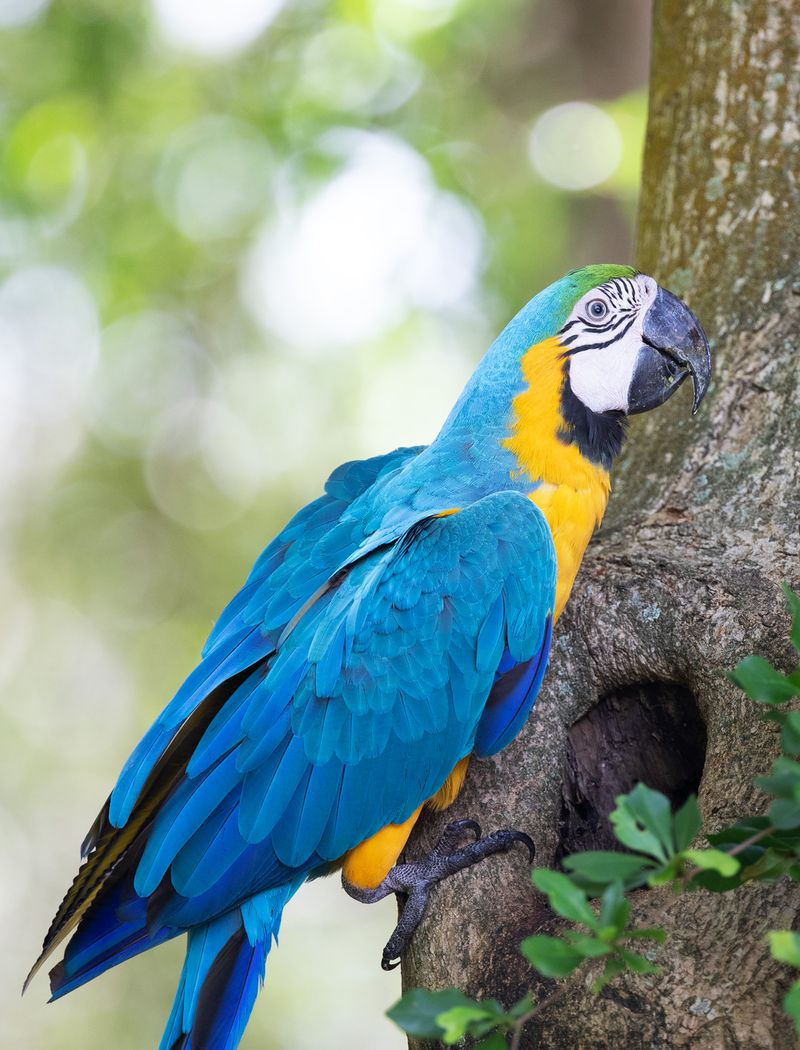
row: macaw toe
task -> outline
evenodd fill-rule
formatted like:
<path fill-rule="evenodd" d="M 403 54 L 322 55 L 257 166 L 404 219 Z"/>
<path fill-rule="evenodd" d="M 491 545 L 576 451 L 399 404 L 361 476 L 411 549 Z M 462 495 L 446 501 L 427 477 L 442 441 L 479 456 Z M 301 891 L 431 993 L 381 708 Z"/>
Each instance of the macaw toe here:
<path fill-rule="evenodd" d="M 460 820 L 448 824 L 434 847 L 427 856 L 419 861 L 395 865 L 379 886 L 369 890 L 350 885 L 343 879 L 344 888 L 354 898 L 365 903 L 377 901 L 392 892 L 404 894 L 407 898 L 396 926 L 383 951 L 381 965 L 384 970 L 394 969 L 399 963 L 400 957 L 423 918 L 433 885 L 497 853 L 509 852 L 518 842 L 526 847 L 531 863 L 535 855 L 535 845 L 529 836 L 523 832 L 511 829 L 498 830 L 484 837 L 480 837 L 481 827 L 473 820 Z"/>

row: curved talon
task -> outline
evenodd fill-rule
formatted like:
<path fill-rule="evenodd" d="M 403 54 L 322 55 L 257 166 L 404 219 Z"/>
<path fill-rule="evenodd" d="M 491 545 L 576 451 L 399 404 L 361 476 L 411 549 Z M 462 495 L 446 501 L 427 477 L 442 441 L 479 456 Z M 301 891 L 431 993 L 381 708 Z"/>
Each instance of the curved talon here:
<path fill-rule="evenodd" d="M 475 840 L 481 838 L 481 825 L 476 821 L 468 818 L 464 818 L 452 822 L 447 825 L 445 831 L 469 830 L 473 833 Z"/>
<path fill-rule="evenodd" d="M 470 840 L 469 835 L 474 836 L 473 842 L 479 840 L 481 836 L 481 827 L 476 821 L 469 819 L 461 819 L 450 823 L 444 828 L 431 852 L 429 857 L 440 857 L 450 854 L 464 842 Z"/>
<path fill-rule="evenodd" d="M 515 842 L 519 842 L 527 848 L 529 855 L 529 863 L 533 863 L 536 853 L 536 848 L 534 843 L 530 836 L 523 832 L 511 829 L 503 829 L 502 834 Z"/>

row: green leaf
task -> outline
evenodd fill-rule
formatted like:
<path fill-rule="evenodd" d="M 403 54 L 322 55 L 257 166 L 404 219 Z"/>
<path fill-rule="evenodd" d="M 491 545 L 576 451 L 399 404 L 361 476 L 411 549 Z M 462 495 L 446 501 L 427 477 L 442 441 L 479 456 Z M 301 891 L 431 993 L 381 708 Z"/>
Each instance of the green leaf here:
<path fill-rule="evenodd" d="M 687 860 L 702 869 L 715 871 L 723 877 L 729 878 L 737 874 L 741 866 L 737 859 L 722 851 L 715 849 L 703 849 L 701 850 L 687 850 L 684 854 Z"/>
<path fill-rule="evenodd" d="M 743 881 L 740 873 L 735 876 L 727 878 L 721 876 L 714 870 L 709 869 L 698 871 L 691 880 L 687 888 L 691 893 L 702 889 L 714 893 L 727 893 L 741 886 Z"/>
<path fill-rule="evenodd" d="M 642 928 L 629 930 L 625 930 L 623 935 L 625 938 L 640 939 L 650 939 L 662 944 L 666 941 L 666 933 L 663 928 L 658 927 L 654 928 Z"/>
<path fill-rule="evenodd" d="M 766 793 L 782 798 L 800 801 L 800 763 L 790 758 L 783 756 L 774 761 L 770 774 L 754 778 L 754 784 Z"/>
<path fill-rule="evenodd" d="M 781 742 L 782 750 L 789 754 L 800 754 L 800 712 L 794 711 L 780 713 L 779 717 L 781 728 Z"/>
<path fill-rule="evenodd" d="M 495 1033 L 475 1044 L 475 1050 L 507 1050 L 508 1045 L 505 1036 Z"/>
<path fill-rule="evenodd" d="M 783 1007 L 785 1012 L 793 1019 L 797 1033 L 800 1035 L 800 982 L 796 982 L 789 990 L 783 1000 Z"/>
<path fill-rule="evenodd" d="M 469 1032 L 471 1022 L 485 1020 L 493 1016 L 490 1012 L 476 1004 L 453 1007 L 437 1015 L 435 1021 L 442 1031 L 441 1040 L 448 1045 L 455 1045 Z"/>
<path fill-rule="evenodd" d="M 789 931 L 769 931 L 768 936 L 772 956 L 778 961 L 800 968 L 800 934 Z"/>
<path fill-rule="evenodd" d="M 639 783 L 628 795 L 621 795 L 616 798 L 616 809 L 609 815 L 616 836 L 622 843 L 632 849 L 655 857 L 665 863 L 673 851 L 672 820 L 670 803 L 666 796 Z"/>
<path fill-rule="evenodd" d="M 524 940 L 520 947 L 521 952 L 535 968 L 539 972 L 544 976 L 557 978 L 569 976 L 583 961 L 583 955 L 577 950 L 562 939 L 543 935 L 535 935 Z"/>
<path fill-rule="evenodd" d="M 787 601 L 792 619 L 790 638 L 795 649 L 800 655 L 800 596 L 786 583 L 781 583 L 781 589 Z"/>
<path fill-rule="evenodd" d="M 437 1017 L 448 1010 L 460 1006 L 476 1006 L 475 1002 L 456 989 L 447 989 L 431 992 L 424 989 L 412 989 L 404 994 L 400 1000 L 387 1010 L 387 1016 L 402 1029 L 411 1035 L 427 1038 L 442 1038 L 442 1028 L 437 1022 Z"/>
<path fill-rule="evenodd" d="M 533 1008 L 534 1002 L 532 993 L 528 992 L 508 1011 L 509 1016 L 516 1019 L 527 1013 Z"/>
<path fill-rule="evenodd" d="M 585 957 L 600 957 L 608 954 L 611 950 L 609 945 L 597 939 L 596 937 L 572 930 L 568 930 L 564 932 L 564 938 Z"/>
<path fill-rule="evenodd" d="M 757 834 L 767 831 L 771 826 L 771 821 L 765 816 L 746 818 L 729 827 L 707 835 L 708 842 L 716 846 L 740 845 Z M 782 850 L 800 849 L 800 830 L 772 830 L 759 841 L 754 848 L 760 852 L 763 848 L 772 847 Z"/>
<path fill-rule="evenodd" d="M 507 1026 L 513 1023 L 511 1016 L 505 1010 L 501 1003 L 494 999 L 481 999 L 478 1005 L 488 1014 L 486 1019 L 473 1021 L 470 1026 L 468 1034 L 474 1039 L 488 1034 L 500 1026 Z"/>
<path fill-rule="evenodd" d="M 800 694 L 800 685 L 793 682 L 774 668 L 763 657 L 749 656 L 740 661 L 729 676 L 750 698 L 760 703 L 773 704 L 781 704 Z"/>
<path fill-rule="evenodd" d="M 624 929 L 627 923 L 630 909 L 629 904 L 624 895 L 622 884 L 618 881 L 609 886 L 605 891 L 601 899 L 600 922 L 603 929 L 601 932 L 604 940 L 618 936 Z"/>
<path fill-rule="evenodd" d="M 700 830 L 702 823 L 696 796 L 691 794 L 673 817 L 675 845 L 679 852 L 688 848 Z"/>
<path fill-rule="evenodd" d="M 592 984 L 591 989 L 594 994 L 598 994 L 607 984 L 625 970 L 625 965 L 621 959 L 617 956 L 612 956 L 607 962 L 601 974 Z"/>
<path fill-rule="evenodd" d="M 742 868 L 742 881 L 763 880 L 770 880 L 775 879 L 786 873 L 792 866 L 792 859 L 781 855 L 773 849 L 768 849 L 763 851 L 759 859 Z"/>
<path fill-rule="evenodd" d="M 782 798 L 780 798 L 772 803 L 769 812 L 769 819 L 776 828 L 781 829 L 792 829 L 800 827 L 800 806 L 795 801 Z"/>
<path fill-rule="evenodd" d="M 650 859 L 640 855 L 634 855 L 609 851 L 587 851 L 568 856 L 564 860 L 564 867 L 589 880 L 603 884 L 618 880 L 626 880 L 640 874 L 647 864 L 651 864 Z"/>
<path fill-rule="evenodd" d="M 636 973 L 656 973 L 660 968 L 638 953 L 632 952 L 626 949 L 619 949 L 619 953 L 620 957 L 625 964 L 626 968 Z"/>
<path fill-rule="evenodd" d="M 714 844 L 740 844 L 754 835 L 767 829 L 770 825 L 768 818 L 761 816 L 755 817 L 746 817 L 734 824 L 707 835 L 708 841 Z"/>
<path fill-rule="evenodd" d="M 681 860 L 682 855 L 678 854 L 666 864 L 659 867 L 651 872 L 648 878 L 648 886 L 655 887 L 667 885 L 676 881 L 678 877 Z"/>
<path fill-rule="evenodd" d="M 547 895 L 552 909 L 565 918 L 580 923 L 593 929 L 597 927 L 597 916 L 588 901 L 586 893 L 572 882 L 570 878 L 562 873 L 546 869 L 535 869 L 532 874 L 532 881 L 539 890 Z"/>

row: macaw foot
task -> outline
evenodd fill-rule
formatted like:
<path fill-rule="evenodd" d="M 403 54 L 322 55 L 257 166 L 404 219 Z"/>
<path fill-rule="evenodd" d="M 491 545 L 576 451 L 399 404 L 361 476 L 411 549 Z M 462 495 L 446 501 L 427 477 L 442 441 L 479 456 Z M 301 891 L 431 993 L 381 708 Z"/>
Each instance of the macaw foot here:
<path fill-rule="evenodd" d="M 505 829 L 496 831 L 482 838 L 480 826 L 474 821 L 465 819 L 452 822 L 447 826 L 433 849 L 420 861 L 395 865 L 380 884 L 373 889 L 363 889 L 342 878 L 344 888 L 349 895 L 362 903 L 374 903 L 394 892 L 408 895 L 398 923 L 384 949 L 381 963 L 383 970 L 391 970 L 399 964 L 401 955 L 423 917 L 432 887 L 437 883 L 493 854 L 507 852 L 518 842 L 528 849 L 531 863 L 535 854 L 535 845 L 528 835 L 520 831 Z"/>

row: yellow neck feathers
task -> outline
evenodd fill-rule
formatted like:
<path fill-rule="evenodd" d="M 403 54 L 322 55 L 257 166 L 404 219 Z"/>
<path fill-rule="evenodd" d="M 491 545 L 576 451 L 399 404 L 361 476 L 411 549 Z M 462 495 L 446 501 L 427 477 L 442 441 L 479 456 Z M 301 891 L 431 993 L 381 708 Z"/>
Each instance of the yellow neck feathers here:
<path fill-rule="evenodd" d="M 531 500 L 544 512 L 553 535 L 558 565 L 556 597 L 554 616 L 559 617 L 569 595 L 585 549 L 596 526 L 600 523 L 608 500 L 610 481 L 608 472 L 585 458 L 575 444 L 566 443 L 559 436 L 566 428 L 561 412 L 561 394 L 564 378 L 562 354 L 564 349 L 555 337 L 529 348 L 521 361 L 526 387 L 513 401 L 514 420 L 511 435 L 504 443 L 519 463 L 521 474 L 530 477 L 532 483 Z"/>

